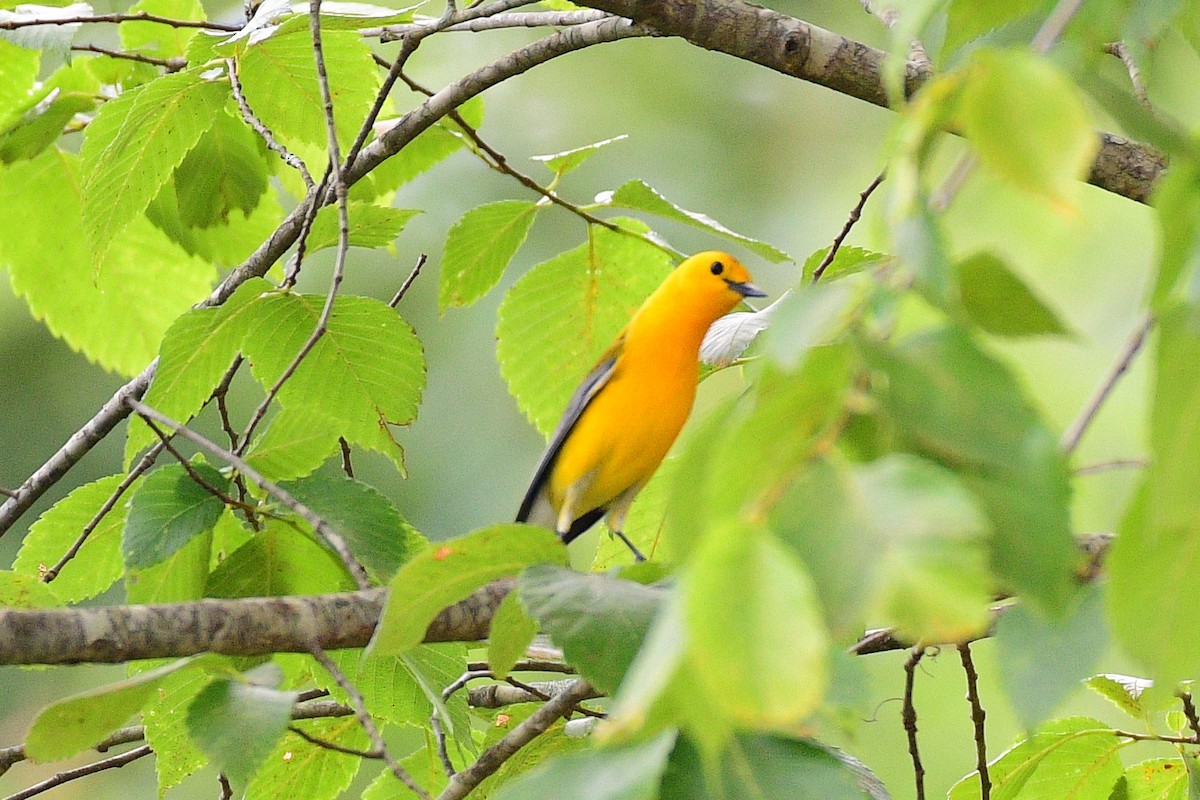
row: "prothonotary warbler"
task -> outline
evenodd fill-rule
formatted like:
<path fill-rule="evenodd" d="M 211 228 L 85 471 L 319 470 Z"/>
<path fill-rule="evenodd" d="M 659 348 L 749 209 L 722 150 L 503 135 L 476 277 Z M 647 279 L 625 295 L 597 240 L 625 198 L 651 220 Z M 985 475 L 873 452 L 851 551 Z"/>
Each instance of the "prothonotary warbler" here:
<path fill-rule="evenodd" d="M 638 561 L 645 559 L 623 532 L 624 519 L 635 497 L 653 475 L 683 427 L 693 406 L 699 375 L 699 348 L 709 326 L 748 297 L 765 296 L 750 280 L 748 270 L 729 254 L 708 250 L 684 260 L 646 300 L 577 389 L 538 467 L 517 516 L 517 520 L 552 528 L 568 543 L 606 516 L 610 529 L 628 545 Z"/>

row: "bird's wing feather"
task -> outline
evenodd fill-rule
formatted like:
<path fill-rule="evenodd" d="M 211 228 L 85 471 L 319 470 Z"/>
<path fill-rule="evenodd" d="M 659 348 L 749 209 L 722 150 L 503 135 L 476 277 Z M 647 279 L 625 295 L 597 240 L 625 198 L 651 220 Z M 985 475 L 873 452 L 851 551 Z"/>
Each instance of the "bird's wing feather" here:
<path fill-rule="evenodd" d="M 549 503 L 538 503 L 546 489 L 554 464 L 566 441 L 591 401 L 611 378 L 615 371 L 618 359 L 623 349 L 624 337 L 622 333 L 585 378 L 574 393 L 543 457 L 536 470 L 530 486 L 517 514 L 516 522 L 534 522 L 555 527 L 556 521 L 543 519 L 549 507 Z M 586 527 L 591 526 L 600 516 L 592 516 Z M 581 531 L 576 531 L 573 524 L 572 531 L 576 537 Z"/>

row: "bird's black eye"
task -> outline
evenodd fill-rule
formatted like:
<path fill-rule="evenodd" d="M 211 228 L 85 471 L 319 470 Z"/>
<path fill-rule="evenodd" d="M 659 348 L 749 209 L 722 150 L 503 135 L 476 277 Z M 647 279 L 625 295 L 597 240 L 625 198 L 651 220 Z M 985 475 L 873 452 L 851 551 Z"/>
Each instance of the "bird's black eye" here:
<path fill-rule="evenodd" d="M 724 265 L 719 261 L 714 261 L 710 268 L 712 275 L 721 275 L 724 270 Z"/>

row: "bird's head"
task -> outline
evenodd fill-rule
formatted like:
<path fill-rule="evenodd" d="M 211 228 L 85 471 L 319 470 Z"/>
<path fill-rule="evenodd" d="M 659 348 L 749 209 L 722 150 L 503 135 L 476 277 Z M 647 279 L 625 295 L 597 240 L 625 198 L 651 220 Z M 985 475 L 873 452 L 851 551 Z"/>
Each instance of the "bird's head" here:
<path fill-rule="evenodd" d="M 762 297 L 766 294 L 753 284 L 748 270 L 732 255 L 717 251 L 705 251 L 687 258 L 676 269 L 672 279 L 680 288 L 681 293 L 687 296 L 689 304 L 708 313 L 711 321 L 731 311 L 746 297 Z"/>

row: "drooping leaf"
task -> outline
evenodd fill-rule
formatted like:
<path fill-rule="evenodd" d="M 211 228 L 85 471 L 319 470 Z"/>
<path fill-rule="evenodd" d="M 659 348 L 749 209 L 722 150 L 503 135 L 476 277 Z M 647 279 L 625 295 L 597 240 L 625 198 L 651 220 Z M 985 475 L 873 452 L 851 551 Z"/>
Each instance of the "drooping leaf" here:
<path fill-rule="evenodd" d="M 248 781 L 273 749 L 291 721 L 291 712 L 298 693 L 277 690 L 242 680 L 222 679 L 212 682 L 197 694 L 188 709 L 187 724 L 190 737 L 237 786 Z"/>
<path fill-rule="evenodd" d="M 206 228 L 229 221 L 231 214 L 239 213 L 243 219 L 253 212 L 266 193 L 270 176 L 268 154 L 261 138 L 246 125 L 228 105 L 214 114 L 211 127 L 206 131 L 176 169 L 172 181 L 180 219 L 188 227 Z"/>
<path fill-rule="evenodd" d="M 34 85 L 38 75 L 40 60 L 39 50 L 21 47 L 0 39 L 0 131 L 4 131 L 17 122 L 26 109 L 38 102 Z"/>
<path fill-rule="evenodd" d="M 1002 336 L 1060 335 L 1069 334 L 1069 330 L 1050 307 L 1045 305 L 999 257 L 987 252 L 980 252 L 957 263 L 956 269 L 962 302 L 970 318 L 987 332 Z"/>
<path fill-rule="evenodd" d="M 0 162 L 8 163 L 35 158 L 58 139 L 74 114 L 93 110 L 100 90 L 100 83 L 89 68 L 89 62 L 81 59 L 62 66 L 41 84 L 41 88 L 26 98 L 27 106 L 15 100 L 9 107 L 12 115 L 0 128 Z M 21 86 L 21 78 L 11 77 L 14 88 Z M 10 77 L 3 77 L 6 83 Z"/>
<path fill-rule="evenodd" d="M 470 305 L 494 287 L 525 239 L 540 207 L 532 202 L 508 200 L 481 205 L 468 212 L 448 231 L 439 286 L 439 308 L 443 311 L 450 307 Z"/>
<path fill-rule="evenodd" d="M 501 680 L 507 677 L 513 666 L 522 658 L 538 631 L 537 623 L 525 611 L 519 598 L 519 590 L 514 588 L 503 600 L 493 616 L 489 631 L 488 654 L 489 665 L 495 678 Z"/>
<path fill-rule="evenodd" d="M 225 507 L 223 501 L 212 493 L 211 488 L 224 492 L 229 489 L 229 480 L 212 468 L 202 464 L 194 464 L 190 467 L 210 488 L 201 485 L 180 465 L 170 465 L 159 468 L 146 477 L 130 500 L 130 508 L 122 541 L 122 550 L 126 566 L 133 568 L 149 567 L 164 561 L 194 537 L 212 529 Z"/>

